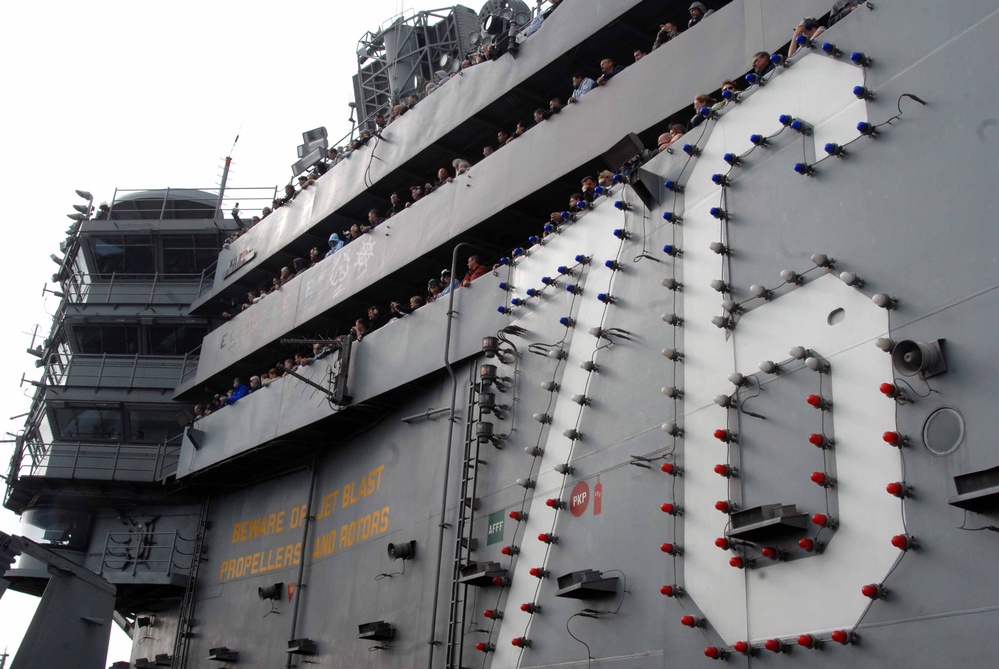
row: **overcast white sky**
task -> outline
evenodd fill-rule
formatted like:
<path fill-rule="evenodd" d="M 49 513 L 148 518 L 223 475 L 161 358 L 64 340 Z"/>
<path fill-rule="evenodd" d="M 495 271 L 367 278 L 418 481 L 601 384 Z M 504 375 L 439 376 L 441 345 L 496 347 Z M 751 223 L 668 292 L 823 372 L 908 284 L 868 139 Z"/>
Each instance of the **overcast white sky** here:
<path fill-rule="evenodd" d="M 0 419 L 11 434 L 23 428 L 23 419 L 6 420 L 28 410 L 31 386 L 18 387 L 23 372 L 32 380 L 41 377 L 26 349 L 36 323 L 47 333 L 57 301 L 52 295 L 42 299 L 42 288 L 57 267 L 47 258 L 64 238 L 77 188 L 92 192 L 96 204 L 112 198 L 115 188 L 216 187 L 224 158 L 239 133 L 229 185 L 243 187 L 287 184 L 303 131 L 325 125 L 332 139 L 347 134 L 357 39 L 401 11 L 448 7 L 451 3 L 420 0 L 376 0 L 284 4 L 254 0 L 177 0 L 162 4 L 109 0 L 83 3 L 55 0 L 47 3 L 7 3 L 4 8 L 5 30 L 0 45 L 0 84 L 3 96 L 0 130 L 0 183 L 6 184 L 5 243 L 0 244 L 0 266 L 11 281 L 1 295 L 0 344 L 11 362 L 0 371 Z M 0 600 L 0 650 L 16 651 L 38 600 L 8 591 Z M 129 658 L 129 639 L 115 627 L 108 662 Z M 18 518 L 0 509 L 0 531 L 20 534 Z M 12 444 L 0 444 L 0 472 L 7 473 Z M 477 11 L 483 2 L 465 3 Z"/>

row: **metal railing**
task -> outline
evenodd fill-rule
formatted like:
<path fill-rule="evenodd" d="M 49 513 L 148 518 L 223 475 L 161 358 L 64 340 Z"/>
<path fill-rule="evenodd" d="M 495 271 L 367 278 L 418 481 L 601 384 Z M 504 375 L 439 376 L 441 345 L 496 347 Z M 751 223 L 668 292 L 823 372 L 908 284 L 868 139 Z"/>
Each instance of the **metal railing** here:
<path fill-rule="evenodd" d="M 68 304 L 100 304 L 119 305 L 130 304 L 137 305 L 191 303 L 200 295 L 199 291 L 204 278 L 204 273 L 132 273 L 112 272 L 107 274 L 95 273 L 77 273 L 71 276 L 65 287 L 66 300 Z"/>
<path fill-rule="evenodd" d="M 198 356 L 192 353 L 170 356 L 138 355 L 77 354 L 61 351 L 50 356 L 47 381 L 49 385 L 68 387 L 138 389 L 174 389 L 184 377 L 185 370 L 192 366 L 196 369 L 198 362 Z"/>
<path fill-rule="evenodd" d="M 152 220 L 205 219 L 222 221 L 236 205 L 247 211 L 254 208 L 259 209 L 269 205 L 279 194 L 278 186 L 258 186 L 260 187 L 192 188 L 139 189 L 115 189 L 107 214 L 94 216 L 98 220 Z M 188 202 L 187 206 L 178 206 L 182 202 Z"/>
<path fill-rule="evenodd" d="M 176 572 L 188 574 L 194 562 L 194 539 L 187 539 L 176 531 L 168 532 L 150 532 L 140 528 L 128 531 L 108 532 L 102 559 L 101 574 L 128 574 L 135 576 L 142 574 L 160 574 L 168 577 Z"/>
<path fill-rule="evenodd" d="M 181 438 L 179 435 L 163 442 L 148 445 L 119 443 L 111 444 L 59 441 L 49 444 L 40 441 L 26 442 L 22 453 L 16 454 L 18 478 L 28 476 L 64 479 L 136 482 L 158 482 L 175 473 L 180 451 Z M 25 461 L 25 450 L 30 457 Z"/>

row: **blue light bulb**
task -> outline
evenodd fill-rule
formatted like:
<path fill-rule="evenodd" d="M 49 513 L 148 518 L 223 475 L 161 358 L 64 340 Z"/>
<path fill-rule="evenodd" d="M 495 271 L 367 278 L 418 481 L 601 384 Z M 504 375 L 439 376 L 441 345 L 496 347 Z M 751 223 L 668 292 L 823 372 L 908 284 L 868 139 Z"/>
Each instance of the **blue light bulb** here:
<path fill-rule="evenodd" d="M 778 120 L 782 125 L 786 127 L 791 125 L 794 119 L 791 115 L 785 114 L 780 115 Z"/>
<path fill-rule="evenodd" d="M 504 282 L 499 282 L 498 286 L 501 290 L 505 291 L 509 290 L 510 287 L 508 283 Z"/>
<path fill-rule="evenodd" d="M 511 260 L 507 257 L 501 257 L 499 261 L 501 265 L 509 265 Z"/>
<path fill-rule="evenodd" d="M 546 276 L 545 276 L 541 278 L 541 282 L 545 285 L 551 285 L 555 283 L 555 280 L 550 277 Z"/>
<path fill-rule="evenodd" d="M 791 122 L 790 126 L 793 130 L 801 132 L 805 128 L 805 124 L 799 119 L 795 119 Z"/>
<path fill-rule="evenodd" d="M 511 304 L 515 306 L 519 306 L 523 304 L 524 303 L 522 299 L 516 298 L 512 298 L 511 300 Z"/>
<path fill-rule="evenodd" d="M 511 309 L 507 309 L 509 308 L 503 306 L 499 306 L 498 308 L 497 306 L 497 311 L 501 314 L 509 314 Z"/>
<path fill-rule="evenodd" d="M 839 54 L 840 50 L 834 44 L 829 42 L 826 42 L 822 44 L 821 48 L 824 53 L 835 56 Z"/>
<path fill-rule="evenodd" d="M 856 127 L 859 132 L 866 135 L 872 134 L 873 130 L 873 126 L 869 123 L 864 121 L 858 123 Z"/>
<path fill-rule="evenodd" d="M 718 207 L 712 207 L 709 211 L 711 216 L 717 219 L 724 219 L 726 216 L 726 212 L 722 208 Z"/>
<path fill-rule="evenodd" d="M 727 163 L 734 166 L 740 163 L 741 161 L 740 157 L 736 154 L 732 153 L 724 153 L 723 160 Z"/>
<path fill-rule="evenodd" d="M 663 252 L 670 256 L 676 256 L 679 250 L 678 248 L 672 245 L 667 244 L 663 248 Z"/>
<path fill-rule="evenodd" d="M 554 232 L 554 228 L 555 229 L 553 225 L 549 223 L 544 226 L 543 229 L 546 233 L 550 233 Z"/>
<path fill-rule="evenodd" d="M 841 148 L 838 144 L 834 143 L 826 143 L 824 147 L 825 152 L 830 155 L 837 155 L 841 152 Z"/>
<path fill-rule="evenodd" d="M 594 189 L 594 194 L 596 195 L 600 195 L 603 193 L 604 189 L 603 187 L 598 185 Z"/>
<path fill-rule="evenodd" d="M 795 39 L 796 42 L 798 46 L 803 46 L 810 40 L 804 35 L 798 35 Z"/>
<path fill-rule="evenodd" d="M 612 177 L 612 181 L 615 183 L 619 183 L 623 182 L 624 178 L 620 173 L 615 173 Z"/>
<path fill-rule="evenodd" d="M 710 117 L 711 113 L 711 109 L 706 106 L 699 108 L 698 112 L 701 116 L 706 118 Z"/>
<path fill-rule="evenodd" d="M 663 215 L 663 219 L 669 222 L 673 222 L 673 221 L 677 220 L 678 217 L 673 213 L 675 212 L 664 212 Z"/>
<path fill-rule="evenodd" d="M 750 137 L 750 142 L 757 146 L 764 146 L 767 142 L 767 138 L 760 134 L 752 134 Z"/>
<path fill-rule="evenodd" d="M 797 162 L 793 167 L 794 171 L 802 175 L 808 175 L 814 172 L 814 170 L 811 165 L 803 162 Z"/>
<path fill-rule="evenodd" d="M 871 61 L 863 52 L 855 52 L 850 55 L 850 60 L 854 63 L 865 67 L 869 65 Z"/>
<path fill-rule="evenodd" d="M 569 273 L 569 269 L 567 266 L 561 265 L 557 267 L 557 271 L 561 274 L 565 274 Z"/>
<path fill-rule="evenodd" d="M 559 323 L 565 327 L 569 327 L 575 323 L 572 318 L 565 316 L 559 319 Z"/>
<path fill-rule="evenodd" d="M 722 91 L 721 96 L 726 100 L 730 100 L 734 98 L 735 96 L 734 92 L 728 89 Z"/>
<path fill-rule="evenodd" d="M 711 181 L 717 185 L 728 185 L 729 181 L 727 177 L 723 174 L 717 173 L 711 176 Z"/>
<path fill-rule="evenodd" d="M 572 284 L 570 284 L 566 286 L 566 291 L 572 293 L 576 293 L 577 287 L 576 289 L 576 285 Z"/>
<path fill-rule="evenodd" d="M 769 59 L 772 64 L 776 65 L 780 65 L 783 61 L 783 56 L 775 53 L 771 55 Z M 800 42 L 799 45 L 803 45 Z"/>
<path fill-rule="evenodd" d="M 538 243 L 539 239 L 537 236 L 536 236 L 531 235 L 528 239 L 529 243 L 533 245 Z"/>
<path fill-rule="evenodd" d="M 523 255 L 524 252 L 522 248 L 518 247 L 515 247 L 512 252 L 515 257 Z"/>
<path fill-rule="evenodd" d="M 534 288 L 530 288 L 526 290 L 526 294 L 530 297 L 534 297 L 538 295 L 538 291 Z"/>
<path fill-rule="evenodd" d="M 756 84 L 759 78 L 755 73 L 750 73 L 745 76 L 745 80 L 751 85 Z"/>
<path fill-rule="evenodd" d="M 563 221 L 568 221 L 570 217 L 570 215 L 568 211 L 563 211 L 559 213 Z"/>
<path fill-rule="evenodd" d="M 577 254 L 574 258 L 574 260 L 578 263 L 586 264 L 588 262 L 588 258 L 584 255 L 580 254 Z"/>
<path fill-rule="evenodd" d="M 694 155 L 696 152 L 696 147 L 690 144 L 684 144 L 682 149 L 686 154 L 690 155 Z"/>

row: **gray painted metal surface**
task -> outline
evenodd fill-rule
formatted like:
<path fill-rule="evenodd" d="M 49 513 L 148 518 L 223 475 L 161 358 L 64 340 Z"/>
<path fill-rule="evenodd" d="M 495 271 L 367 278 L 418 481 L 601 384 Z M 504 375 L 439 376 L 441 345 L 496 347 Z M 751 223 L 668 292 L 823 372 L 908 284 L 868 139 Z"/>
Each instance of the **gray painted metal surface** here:
<path fill-rule="evenodd" d="M 684 139 L 702 149 L 699 157 L 662 154 L 642 167 L 653 179 L 683 182 L 683 194 L 664 191 L 651 211 L 625 185 L 505 270 L 456 293 L 457 422 L 431 410 L 449 407 L 452 387 L 443 370 L 444 304 L 435 304 L 380 330 L 353 348 L 349 387 L 359 405 L 391 393 L 386 416 L 349 440 L 332 431 L 311 468 L 212 491 L 188 666 L 203 663 L 211 647 L 238 650 L 240 666 L 444 667 L 444 648 L 429 649 L 446 628 L 454 531 L 462 508 L 471 508 L 475 562 L 497 562 L 510 581 L 470 586 L 463 596 L 463 667 L 707 666 L 706 646 L 741 668 L 764 662 L 814 666 L 988 666 L 999 596 L 991 562 L 999 504 L 986 494 L 972 512 L 950 505 L 958 476 L 977 475 L 986 493 L 997 463 L 993 446 L 998 268 L 992 176 L 996 170 L 994 35 L 999 24 L 995 0 L 944 5 L 928 1 L 876 3 L 835 26 L 822 39 L 873 58 L 867 70 L 813 50 Z M 473 168 L 479 198 L 445 190 L 401 215 L 392 235 L 342 252 L 207 338 L 198 380 L 210 377 L 419 253 L 417 229 L 449 237 L 517 200 L 551 175 L 591 159 L 626 132 L 651 125 L 698 93 L 745 67 L 753 50 L 779 45 L 802 14 L 821 14 L 825 3 L 733 2 L 679 41 L 647 57 L 576 107 Z M 285 379 L 198 423 L 205 443 L 184 446 L 180 479 L 252 449 L 333 415 L 313 389 Z M 264 257 L 335 210 L 351 190 L 350 169 L 336 168 L 314 193 L 268 223 L 273 249 L 250 234 L 239 240 Z M 807 525 L 782 536 L 763 527 L 741 544 L 736 518 L 714 508 L 722 500 L 748 511 L 765 504 L 796 505 Z M 878 338 L 943 343 L 947 372 L 926 378 L 910 374 L 876 345 Z M 588 568 L 620 579 L 611 598 L 581 601 L 557 596 L 559 577 Z M 136 642 L 133 658 L 170 652 L 179 611 L 168 606 L 156 610 L 162 633 Z M 483 363 L 497 365 L 499 413 L 482 414 L 472 387 Z M 485 421 L 494 425 L 475 462 L 464 462 L 459 447 L 444 461 L 449 432 L 459 444 Z M 510 324 L 524 329 L 507 337 L 517 352 L 490 359 L 478 354 L 480 341 Z M 565 45 L 588 35 L 604 18 L 568 14 Z M 390 642 L 358 639 L 358 625 L 379 620 L 394 626 Z M 297 638 L 315 641 L 315 656 L 286 654 L 294 611 Z M 810 136 L 779 129 L 782 112 L 802 118 L 814 129 Z M 420 147 L 400 141 L 380 169 L 391 169 Z M 462 471 L 476 471 L 475 500 L 459 500 Z M 391 561 L 387 547 L 416 541 L 415 558 Z M 496 93 L 520 76 L 482 69 Z M 885 124 L 902 109 L 873 139 L 857 135 L 856 122 Z M 846 155 L 820 161 L 825 141 L 846 145 Z M 187 507 L 169 523 L 190 530 L 196 514 Z M 861 83 L 877 93 L 873 101 L 857 100 L 850 90 Z M 768 146 L 751 150 L 750 132 L 772 136 Z M 868 600 L 861 588 L 879 583 L 888 593 Z M 261 599 L 257 588 L 279 585 L 275 600 Z M 816 166 L 811 178 L 792 169 L 803 160 Z M 901 449 L 883 441 L 895 431 L 907 440 Z M 721 157 L 729 151 L 745 157 L 732 169 Z M 814 264 L 816 252 L 835 260 L 833 269 Z M 711 279 L 731 284 L 723 295 L 710 288 Z M 730 186 L 712 184 L 713 173 L 727 173 Z M 667 211 L 684 216 L 680 226 L 663 221 Z M 729 383 L 732 371 L 749 378 L 748 386 Z M 768 359 L 781 367 L 778 375 L 760 370 Z M 527 302 L 499 316 L 514 296 Z M 803 346 L 815 369 L 791 352 Z M 741 304 L 729 313 L 718 304 L 725 298 Z M 332 283 L 332 273 L 355 274 L 365 275 Z M 711 216 L 712 206 L 728 211 L 728 221 Z M 886 489 L 901 483 L 901 499 Z"/>

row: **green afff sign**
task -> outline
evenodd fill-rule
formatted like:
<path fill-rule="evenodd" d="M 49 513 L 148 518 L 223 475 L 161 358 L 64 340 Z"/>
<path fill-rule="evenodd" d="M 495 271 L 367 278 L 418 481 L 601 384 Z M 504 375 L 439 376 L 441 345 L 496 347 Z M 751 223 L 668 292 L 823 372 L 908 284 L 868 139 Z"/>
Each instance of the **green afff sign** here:
<path fill-rule="evenodd" d="M 502 542 L 504 537 L 504 511 L 499 511 L 489 515 L 488 520 L 488 534 L 487 545 L 491 545 Z"/>

